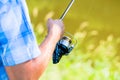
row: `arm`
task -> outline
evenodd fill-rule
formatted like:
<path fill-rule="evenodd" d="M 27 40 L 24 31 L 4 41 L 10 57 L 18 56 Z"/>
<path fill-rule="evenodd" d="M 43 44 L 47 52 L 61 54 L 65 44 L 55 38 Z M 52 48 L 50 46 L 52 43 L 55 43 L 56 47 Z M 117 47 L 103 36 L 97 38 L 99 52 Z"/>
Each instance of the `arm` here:
<path fill-rule="evenodd" d="M 38 80 L 38 79 L 44 71 L 48 64 L 52 55 L 57 42 L 58 42 L 62 35 L 64 30 L 62 21 L 60 20 L 55 20 L 49 19 L 47 25 L 48 23 L 48 34 L 45 39 L 39 47 L 40 51 L 41 49 L 42 54 L 36 58 L 27 62 L 20 64 L 19 64 L 15 66 L 6 67 L 6 70 L 8 75 L 10 79 L 11 80 Z"/>

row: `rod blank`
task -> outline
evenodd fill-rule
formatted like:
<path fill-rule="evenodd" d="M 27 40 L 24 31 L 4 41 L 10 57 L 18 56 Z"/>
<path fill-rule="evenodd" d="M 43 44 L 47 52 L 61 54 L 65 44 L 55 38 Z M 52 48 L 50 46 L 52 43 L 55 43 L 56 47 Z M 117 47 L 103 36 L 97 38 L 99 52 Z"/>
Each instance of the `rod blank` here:
<path fill-rule="evenodd" d="M 60 18 L 62 20 L 63 20 L 65 16 L 73 4 L 75 0 L 71 0 L 71 1 L 67 7 L 64 12 Z"/>

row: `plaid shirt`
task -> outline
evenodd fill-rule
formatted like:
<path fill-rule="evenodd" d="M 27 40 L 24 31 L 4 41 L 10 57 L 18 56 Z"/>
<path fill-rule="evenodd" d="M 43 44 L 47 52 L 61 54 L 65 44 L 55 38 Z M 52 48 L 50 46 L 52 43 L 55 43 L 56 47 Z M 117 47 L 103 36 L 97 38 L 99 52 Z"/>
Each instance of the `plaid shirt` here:
<path fill-rule="evenodd" d="M 33 29 L 32 29 L 29 17 L 28 12 L 26 5 L 25 0 L 0 0 L 0 80 L 8 80 L 8 78 L 4 68 L 4 66 L 14 66 L 14 65 L 22 63 L 32 59 L 40 55 L 40 51 L 39 51 L 38 47 L 34 34 Z"/>

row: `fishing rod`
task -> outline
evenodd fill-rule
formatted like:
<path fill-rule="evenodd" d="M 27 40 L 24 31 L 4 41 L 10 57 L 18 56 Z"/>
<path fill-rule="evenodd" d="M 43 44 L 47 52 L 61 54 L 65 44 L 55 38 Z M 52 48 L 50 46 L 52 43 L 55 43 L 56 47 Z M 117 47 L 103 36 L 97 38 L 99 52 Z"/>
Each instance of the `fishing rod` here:
<path fill-rule="evenodd" d="M 63 39 L 60 39 L 56 46 L 56 47 L 53 54 L 53 64 L 55 64 L 59 63 L 59 62 L 63 55 L 67 55 L 72 51 L 74 47 L 77 43 L 77 40 L 74 39 L 73 41 L 73 37 L 70 33 L 66 32 L 67 36 L 66 35 L 61 38 Z M 60 20 L 63 20 L 66 15 L 73 4 L 75 0 L 71 0 L 71 1 L 68 5 L 64 12 L 63 13 L 60 18 Z M 72 42 L 76 41 L 75 42 L 75 43 Z"/>

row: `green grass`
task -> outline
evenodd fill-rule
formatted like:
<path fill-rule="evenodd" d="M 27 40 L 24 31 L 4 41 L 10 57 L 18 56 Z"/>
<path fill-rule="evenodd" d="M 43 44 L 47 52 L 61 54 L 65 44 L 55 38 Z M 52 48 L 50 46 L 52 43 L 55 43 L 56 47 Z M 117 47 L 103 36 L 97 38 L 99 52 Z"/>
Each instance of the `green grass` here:
<path fill-rule="evenodd" d="M 61 59 L 60 63 L 56 65 L 52 64 L 52 60 L 50 63 L 47 69 L 40 79 L 41 80 L 120 80 L 120 56 L 118 56 L 118 52 L 117 49 L 119 46 L 120 42 L 120 38 L 114 38 L 114 36 L 113 35 L 109 35 L 105 40 L 96 40 L 96 38 L 94 37 L 99 37 L 99 35 L 93 36 L 95 35 L 88 34 L 86 30 L 83 30 L 83 31 L 79 29 L 74 35 L 78 42 L 76 47 L 75 48 L 70 54 L 69 56 L 65 56 Z M 86 43 L 83 46 L 84 41 L 89 37 L 92 37 L 92 39 L 88 39 Z M 84 34 L 86 31 L 86 35 L 84 35 Z M 83 35 L 85 36 L 80 36 Z M 98 44 L 95 43 L 97 42 Z"/>

